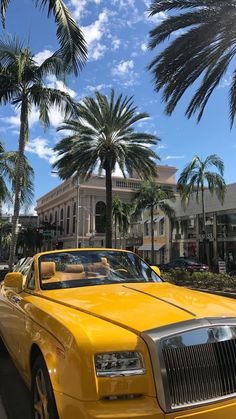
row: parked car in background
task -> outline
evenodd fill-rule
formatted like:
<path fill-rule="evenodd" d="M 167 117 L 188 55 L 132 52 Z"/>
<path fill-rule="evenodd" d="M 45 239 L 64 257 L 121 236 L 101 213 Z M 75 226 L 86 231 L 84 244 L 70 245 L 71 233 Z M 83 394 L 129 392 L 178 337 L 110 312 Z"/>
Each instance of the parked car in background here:
<path fill-rule="evenodd" d="M 209 266 L 205 264 L 203 264 L 194 260 L 189 259 L 185 258 L 177 258 L 168 263 L 159 265 L 159 267 L 163 272 L 167 272 L 173 269 L 184 269 L 189 272 L 191 273 L 196 272 L 208 272 L 209 270 Z"/>
<path fill-rule="evenodd" d="M 1 261 L 0 264 L 0 283 L 3 280 L 7 272 L 8 273 L 9 271 L 9 267 L 6 261 Z"/>
<path fill-rule="evenodd" d="M 132 252 L 109 249 L 64 249 L 38 254 L 27 260 L 19 261 L 16 271 L 7 274 L 0 288 L 0 333 L 21 375 L 31 390 L 32 406 L 32 418 L 39 419 L 214 419 L 236 418 L 236 306 L 234 300 L 179 287 L 163 281 L 158 275 L 156 267 L 151 267 Z"/>

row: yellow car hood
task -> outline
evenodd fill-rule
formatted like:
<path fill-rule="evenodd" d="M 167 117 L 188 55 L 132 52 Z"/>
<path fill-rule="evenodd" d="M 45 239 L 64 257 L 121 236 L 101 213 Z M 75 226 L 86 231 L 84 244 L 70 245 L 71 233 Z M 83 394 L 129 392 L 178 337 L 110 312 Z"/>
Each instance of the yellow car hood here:
<path fill-rule="evenodd" d="M 83 287 L 69 289 L 57 290 L 42 292 L 41 296 L 49 300 L 92 315 L 134 331 L 137 333 L 153 328 L 162 326 L 195 318 L 212 317 L 236 317 L 236 302 L 230 299 L 216 296 L 210 294 L 193 291 L 185 288 L 174 286 L 168 283 L 128 283 L 124 284 L 117 284 Z"/>

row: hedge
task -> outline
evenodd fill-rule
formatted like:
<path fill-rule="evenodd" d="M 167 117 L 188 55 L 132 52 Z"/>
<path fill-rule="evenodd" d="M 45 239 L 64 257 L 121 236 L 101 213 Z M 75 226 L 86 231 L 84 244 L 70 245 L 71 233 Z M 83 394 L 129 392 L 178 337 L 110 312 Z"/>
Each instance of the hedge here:
<path fill-rule="evenodd" d="M 190 287 L 195 288 L 207 289 L 211 290 L 222 291 L 236 292 L 236 276 L 230 276 L 227 274 L 219 274 L 208 272 L 198 272 L 190 273 L 182 269 L 175 269 L 168 272 L 162 272 L 162 278 L 171 283 L 178 285 Z"/>

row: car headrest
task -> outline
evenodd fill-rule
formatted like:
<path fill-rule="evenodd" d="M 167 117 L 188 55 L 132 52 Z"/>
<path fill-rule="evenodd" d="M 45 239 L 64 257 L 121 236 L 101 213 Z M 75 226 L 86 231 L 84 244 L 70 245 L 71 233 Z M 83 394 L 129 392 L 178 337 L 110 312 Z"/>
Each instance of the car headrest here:
<path fill-rule="evenodd" d="M 69 273 L 80 273 L 84 272 L 84 268 L 82 264 L 69 264 L 65 266 L 64 272 Z"/>
<path fill-rule="evenodd" d="M 41 265 L 41 279 L 49 279 L 55 274 L 56 268 L 55 262 L 49 261 L 51 262 L 42 262 Z"/>

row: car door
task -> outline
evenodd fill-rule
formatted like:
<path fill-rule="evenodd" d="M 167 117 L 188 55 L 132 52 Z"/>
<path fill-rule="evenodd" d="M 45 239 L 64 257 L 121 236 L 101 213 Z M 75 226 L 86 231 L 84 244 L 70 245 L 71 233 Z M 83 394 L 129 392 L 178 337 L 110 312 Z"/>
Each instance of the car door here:
<path fill-rule="evenodd" d="M 6 344 L 8 349 L 16 364 L 21 365 L 21 351 L 22 343 L 24 339 L 25 335 L 25 302 L 23 297 L 25 293 L 17 293 L 14 289 L 6 288 L 3 283 L 1 290 L 0 303 L 1 328 L 0 331 L 4 341 Z M 26 265 L 22 266 L 19 270 L 23 275 L 25 281 L 28 274 L 31 269 L 32 263 L 32 257 Z"/>
<path fill-rule="evenodd" d="M 27 357 L 30 337 L 27 329 L 26 314 L 26 310 L 29 304 L 27 300 L 27 293 L 24 289 L 23 292 L 19 294 L 12 292 L 11 297 L 11 303 L 13 307 L 13 320 L 12 333 L 11 346 L 15 362 L 20 370 L 22 375 L 26 375 L 26 371 L 28 363 L 28 359 Z M 31 264 L 26 267 L 25 268 L 23 273 L 25 278 L 25 285 L 30 284 L 33 286 L 35 278 L 35 270 L 34 263 L 31 259 Z"/>

